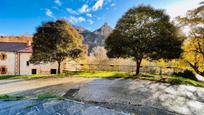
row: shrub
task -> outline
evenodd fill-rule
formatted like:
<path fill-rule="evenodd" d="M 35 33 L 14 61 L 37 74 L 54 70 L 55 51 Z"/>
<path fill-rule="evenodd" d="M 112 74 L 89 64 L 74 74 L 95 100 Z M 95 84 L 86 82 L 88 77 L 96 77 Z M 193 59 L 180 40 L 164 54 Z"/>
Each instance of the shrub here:
<path fill-rule="evenodd" d="M 180 79 L 172 79 L 168 82 L 172 85 L 177 85 L 182 84 L 182 80 Z"/>
<path fill-rule="evenodd" d="M 184 72 L 173 73 L 173 75 L 185 78 L 188 78 L 193 80 L 198 81 L 196 77 L 195 78 L 195 74 L 191 71 L 189 70 L 185 70 Z"/>

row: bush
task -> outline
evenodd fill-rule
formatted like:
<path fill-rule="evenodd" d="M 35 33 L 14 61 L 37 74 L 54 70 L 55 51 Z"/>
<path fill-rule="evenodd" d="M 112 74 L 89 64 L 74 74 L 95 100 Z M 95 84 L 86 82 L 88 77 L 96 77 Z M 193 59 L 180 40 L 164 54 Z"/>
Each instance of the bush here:
<path fill-rule="evenodd" d="M 173 73 L 173 75 L 185 78 L 191 79 L 197 81 L 198 81 L 196 77 L 195 78 L 195 74 L 191 71 L 189 70 L 185 70 L 184 72 Z"/>
<path fill-rule="evenodd" d="M 182 84 L 182 80 L 180 79 L 172 79 L 168 82 L 172 85 L 177 85 Z"/>

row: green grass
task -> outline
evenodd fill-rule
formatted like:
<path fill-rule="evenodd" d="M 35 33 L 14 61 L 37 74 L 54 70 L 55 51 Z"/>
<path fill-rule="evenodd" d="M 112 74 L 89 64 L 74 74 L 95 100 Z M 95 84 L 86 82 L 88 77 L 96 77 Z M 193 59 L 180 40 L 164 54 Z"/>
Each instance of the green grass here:
<path fill-rule="evenodd" d="M 134 73 L 124 72 L 75 72 L 73 73 L 69 73 L 70 75 L 74 75 L 79 77 L 92 78 L 138 78 L 144 80 L 156 81 L 166 83 L 168 83 L 172 85 L 177 85 L 181 84 L 190 85 L 201 87 L 204 87 L 204 82 L 196 81 L 191 79 L 185 78 L 178 76 L 162 76 L 163 78 L 167 78 L 167 80 L 163 81 L 162 79 L 161 81 L 161 76 L 159 75 L 152 74 L 142 73 L 138 76 L 134 76 Z"/>
<path fill-rule="evenodd" d="M 180 84 L 191 85 L 200 87 L 204 87 L 204 82 L 197 81 L 186 78 L 184 78 L 177 76 L 170 76 L 169 79 L 169 81 L 176 80 L 180 81 Z M 170 83 L 171 83 L 171 82 L 170 81 Z"/>
<path fill-rule="evenodd" d="M 0 80 L 13 79 L 30 79 L 45 78 L 53 78 L 60 77 L 64 77 L 67 75 L 63 74 L 59 74 L 45 75 L 35 74 L 37 75 L 12 75 L 0 76 Z"/>
<path fill-rule="evenodd" d="M 1 95 L 0 97 L 0 101 L 1 100 L 7 101 L 14 100 L 26 99 L 28 97 L 22 96 L 13 96 L 5 95 Z"/>
<path fill-rule="evenodd" d="M 123 72 L 77 72 L 79 73 L 75 73 L 74 75 L 79 77 L 92 78 L 127 78 L 131 76 L 132 78 L 133 73 Z"/>
<path fill-rule="evenodd" d="M 5 101 L 12 101 L 16 100 L 29 99 L 35 99 L 39 100 L 52 99 L 64 100 L 65 98 L 61 96 L 54 95 L 51 93 L 44 93 L 40 94 L 35 97 L 22 96 L 18 96 L 4 95 L 0 95 L 0 100 Z"/>
<path fill-rule="evenodd" d="M 57 99 L 62 100 L 66 98 L 60 96 L 54 95 L 51 93 L 44 93 L 37 96 L 38 101 L 39 100 L 50 99 Z"/>
<path fill-rule="evenodd" d="M 7 79 L 28 79 L 45 78 L 55 78 L 70 77 L 76 77 L 93 78 L 138 78 L 144 80 L 158 81 L 160 82 L 169 83 L 173 85 L 184 84 L 188 85 L 192 85 L 202 87 L 204 87 L 204 82 L 201 82 L 193 80 L 190 79 L 177 76 L 163 76 L 163 78 L 169 78 L 166 80 L 165 81 L 161 80 L 161 76 L 159 75 L 150 74 L 142 73 L 138 76 L 134 76 L 134 73 L 130 72 L 110 72 L 106 71 L 108 72 L 66 72 L 62 74 L 52 75 L 31 75 L 13 76 L 0 76 L 0 80 Z"/>

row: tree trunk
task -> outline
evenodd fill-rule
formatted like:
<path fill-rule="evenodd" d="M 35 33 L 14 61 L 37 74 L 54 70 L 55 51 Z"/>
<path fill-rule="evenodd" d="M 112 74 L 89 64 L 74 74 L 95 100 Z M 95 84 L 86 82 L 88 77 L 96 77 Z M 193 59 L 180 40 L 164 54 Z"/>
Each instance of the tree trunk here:
<path fill-rule="evenodd" d="M 193 63 L 193 65 L 191 62 L 187 61 L 187 62 L 194 71 L 198 74 L 200 74 L 200 72 L 198 68 L 199 68 L 197 65 L 197 63 Z"/>
<path fill-rule="evenodd" d="M 139 75 L 140 71 L 140 67 L 142 60 L 143 59 L 137 59 L 136 62 L 136 75 Z"/>
<path fill-rule="evenodd" d="M 61 61 L 58 61 L 58 74 L 62 73 L 61 72 Z"/>

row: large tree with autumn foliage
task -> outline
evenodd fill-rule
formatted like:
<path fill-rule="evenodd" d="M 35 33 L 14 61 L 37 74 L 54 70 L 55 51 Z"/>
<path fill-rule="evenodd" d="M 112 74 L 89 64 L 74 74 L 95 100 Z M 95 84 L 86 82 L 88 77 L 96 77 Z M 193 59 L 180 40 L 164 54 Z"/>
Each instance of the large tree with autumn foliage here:
<path fill-rule="evenodd" d="M 46 63 L 49 62 L 57 62 L 58 64 L 58 73 L 60 73 L 60 71 L 61 63 L 67 58 L 76 58 L 81 55 L 80 54 L 82 51 L 81 46 L 82 48 L 82 39 L 83 37 L 79 34 L 77 30 L 76 30 L 69 24 L 64 20 L 56 20 L 58 21 L 44 23 L 39 27 L 37 29 L 36 33 L 34 34 L 33 41 L 32 45 L 33 49 L 32 57 L 31 57 L 30 61 L 35 64 L 38 64 L 42 62 Z"/>
<path fill-rule="evenodd" d="M 185 17 L 178 17 L 178 21 L 180 22 L 181 26 L 186 27 L 191 31 L 188 34 L 188 38 L 185 42 L 183 47 L 184 51 L 183 55 L 182 57 L 185 62 L 197 73 L 201 75 L 204 75 L 204 2 L 201 2 L 199 7 L 193 10 L 188 11 Z"/>
<path fill-rule="evenodd" d="M 161 59 L 159 58 L 169 59 L 178 58 L 180 55 L 182 51 L 181 47 L 183 39 L 182 38 L 178 33 L 179 33 L 178 28 L 171 23 L 170 20 L 169 16 L 165 14 L 164 10 L 155 9 L 149 6 L 142 6 L 144 5 L 129 9 L 118 22 L 114 31 L 113 32 L 106 41 L 106 48 L 108 52 L 109 53 L 107 53 L 109 57 L 125 57 L 123 58 L 133 57 L 136 62 L 136 74 L 139 74 L 140 67 L 141 61 L 145 58 L 152 60 Z"/>

